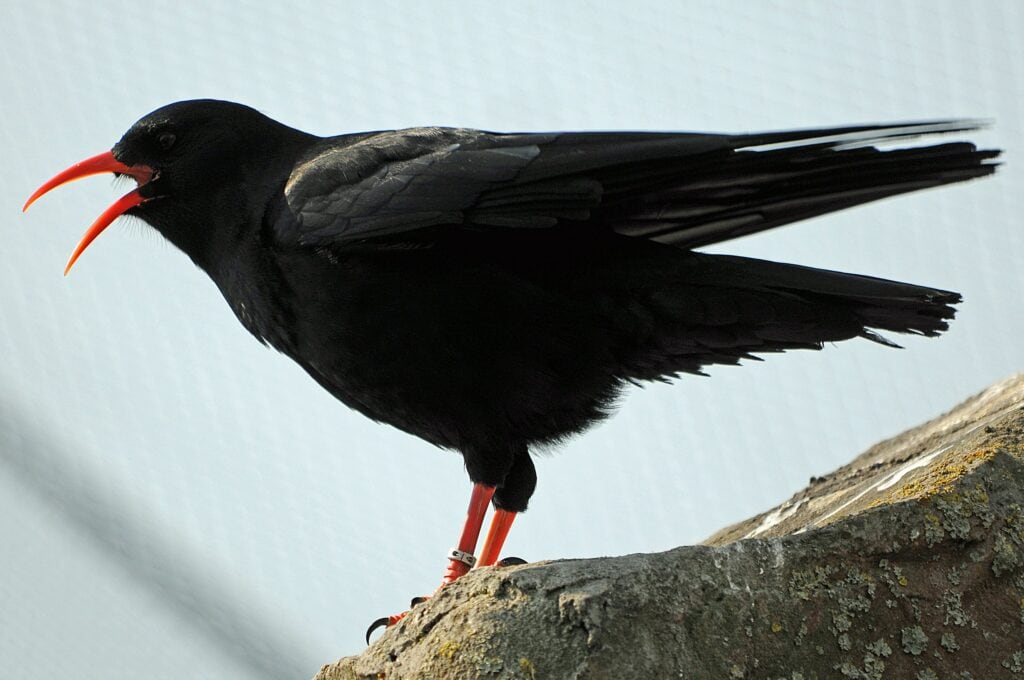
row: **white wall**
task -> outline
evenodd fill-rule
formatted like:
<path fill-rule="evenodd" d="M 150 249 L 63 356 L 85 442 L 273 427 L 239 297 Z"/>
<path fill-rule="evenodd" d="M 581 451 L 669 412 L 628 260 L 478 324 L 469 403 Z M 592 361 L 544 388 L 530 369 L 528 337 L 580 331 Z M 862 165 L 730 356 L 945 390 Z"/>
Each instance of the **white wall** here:
<path fill-rule="evenodd" d="M 321 662 L 360 650 L 364 626 L 434 588 L 463 517 L 468 488 L 459 458 L 348 412 L 284 358 L 259 346 L 240 328 L 206 277 L 144 225 L 124 220 L 93 245 L 66 280 L 60 275 L 67 256 L 88 223 L 123 190 L 97 178 L 60 190 L 20 216 L 20 204 L 37 185 L 72 162 L 109 148 L 135 119 L 162 104 L 183 98 L 210 97 L 243 101 L 290 125 L 321 134 L 428 124 L 519 130 L 620 128 L 739 131 L 896 120 L 981 116 L 995 122 L 977 141 L 1007 149 L 1007 165 L 995 179 L 895 199 L 721 246 L 722 251 L 906 280 L 961 291 L 966 299 L 950 332 L 939 339 L 906 338 L 903 352 L 857 340 L 814 353 L 795 353 L 629 393 L 618 417 L 537 463 L 541 481 L 530 511 L 514 528 L 506 551 L 532 560 L 660 550 L 701 539 L 723 525 L 767 508 L 879 440 L 931 416 L 1024 366 L 1024 235 L 1021 161 L 1024 67 L 1024 4 L 1017 2 L 791 2 L 471 3 L 245 3 L 84 3 L 6 3 L 0 30 L 3 159 L 0 170 L 0 493 L 0 660 L 19 677 L 224 678 L 311 676 Z"/>

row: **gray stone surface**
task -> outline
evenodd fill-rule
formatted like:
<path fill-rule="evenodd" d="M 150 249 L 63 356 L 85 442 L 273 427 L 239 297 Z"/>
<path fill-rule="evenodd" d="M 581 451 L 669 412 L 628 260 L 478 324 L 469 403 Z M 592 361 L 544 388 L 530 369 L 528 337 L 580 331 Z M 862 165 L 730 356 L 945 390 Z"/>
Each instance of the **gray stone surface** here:
<path fill-rule="evenodd" d="M 706 543 L 656 554 L 553 562 L 474 571 L 413 612 L 360 655 L 323 667 L 316 680 L 348 678 L 763 678 L 792 680 L 822 678 L 957 678 L 961 679 L 1024 678 L 1024 374 L 999 383 L 945 415 L 876 446 L 827 477 L 819 478 L 780 507 L 716 533 Z"/>

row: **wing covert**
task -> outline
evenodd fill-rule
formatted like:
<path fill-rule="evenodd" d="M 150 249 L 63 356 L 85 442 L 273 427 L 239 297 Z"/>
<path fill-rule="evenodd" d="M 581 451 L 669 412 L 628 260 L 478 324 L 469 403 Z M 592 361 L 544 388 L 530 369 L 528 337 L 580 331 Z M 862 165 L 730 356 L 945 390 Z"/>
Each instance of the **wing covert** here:
<path fill-rule="evenodd" d="M 549 137 L 544 135 L 492 135 L 478 131 L 440 128 L 424 128 L 371 134 L 345 146 L 329 145 L 295 169 L 284 190 L 290 215 L 276 224 L 281 239 L 308 245 L 323 245 L 389 237 L 436 225 L 465 223 L 478 216 L 487 225 L 487 204 L 480 204 L 480 197 L 493 188 L 509 184 L 541 153 L 538 145 Z"/>

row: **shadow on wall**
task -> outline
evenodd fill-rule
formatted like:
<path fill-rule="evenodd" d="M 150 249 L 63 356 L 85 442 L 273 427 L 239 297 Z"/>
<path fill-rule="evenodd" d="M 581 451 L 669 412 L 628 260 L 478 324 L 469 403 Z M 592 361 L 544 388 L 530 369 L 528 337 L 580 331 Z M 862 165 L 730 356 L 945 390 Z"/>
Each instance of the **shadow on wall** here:
<path fill-rule="evenodd" d="M 322 663 L 294 631 L 286 631 L 248 603 L 256 600 L 251 593 L 244 593 L 222 574 L 214 573 L 185 546 L 175 545 L 165 537 L 170 533 L 146 516 L 145 509 L 105 490 L 109 485 L 102 483 L 102 471 L 88 469 L 81 460 L 75 459 L 67 443 L 52 435 L 18 407 L 0 399 L 0 468 L 56 510 L 69 526 L 93 543 L 102 554 L 133 577 L 173 614 L 200 631 L 217 649 L 248 671 L 249 677 L 272 679 L 306 677 Z"/>

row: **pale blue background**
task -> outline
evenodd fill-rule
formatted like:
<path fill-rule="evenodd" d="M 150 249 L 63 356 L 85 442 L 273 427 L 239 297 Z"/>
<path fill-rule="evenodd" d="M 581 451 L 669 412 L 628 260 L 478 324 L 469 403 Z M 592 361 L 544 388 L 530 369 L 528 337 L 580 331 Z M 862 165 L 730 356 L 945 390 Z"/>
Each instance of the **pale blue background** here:
<path fill-rule="evenodd" d="M 61 269 L 83 229 L 126 188 L 99 177 L 62 189 L 20 216 L 20 204 L 38 184 L 69 164 L 110 147 L 137 117 L 175 99 L 211 97 L 243 101 L 292 126 L 322 134 L 427 124 L 522 130 L 631 128 L 742 131 L 940 117 L 984 117 L 996 123 L 974 139 L 1007 149 L 1007 165 L 995 179 L 903 197 L 728 244 L 719 250 L 948 287 L 967 297 L 951 332 L 937 340 L 906 338 L 903 352 L 860 341 L 679 381 L 629 392 L 617 417 L 538 463 L 540 484 L 530 511 L 514 528 L 506 551 L 532 560 L 661 550 L 700 540 L 719 527 L 769 507 L 877 441 L 946 409 L 988 384 L 1024 368 L 1022 141 L 1024 62 L 1024 2 L 869 2 L 389 3 L 265 2 L 87 3 L 4 3 L 0 32 L 0 140 L 0 656 L 6 677 L 157 678 L 304 678 L 337 656 L 358 651 L 366 624 L 434 588 L 461 522 L 469 488 L 458 457 L 346 411 L 285 358 L 259 347 L 237 323 L 206 276 L 142 224 L 123 220 L 94 244 L 66 280 Z"/>

